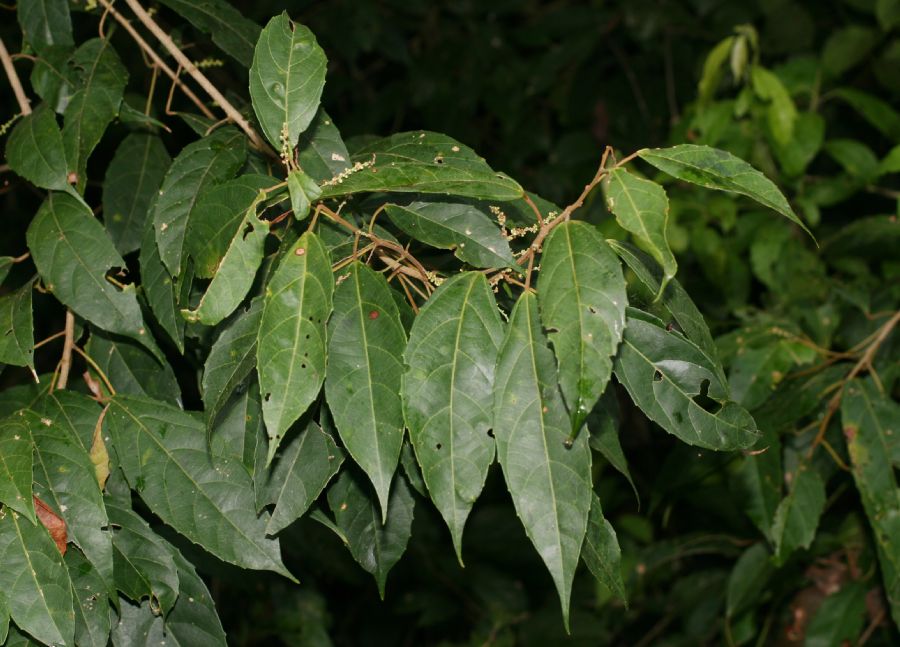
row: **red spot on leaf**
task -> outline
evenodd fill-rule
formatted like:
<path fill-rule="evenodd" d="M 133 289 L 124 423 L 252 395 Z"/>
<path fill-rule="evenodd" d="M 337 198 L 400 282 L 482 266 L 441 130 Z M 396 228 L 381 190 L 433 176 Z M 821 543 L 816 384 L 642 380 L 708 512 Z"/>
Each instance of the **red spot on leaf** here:
<path fill-rule="evenodd" d="M 305 248 L 299 247 L 295 250 L 295 255 L 300 256 L 304 255 L 306 252 Z"/>
<path fill-rule="evenodd" d="M 46 527 L 61 554 L 64 555 L 66 551 L 67 537 L 67 529 L 65 521 L 60 517 L 46 504 L 36 496 L 33 496 L 33 500 L 36 514 L 41 523 Z"/>
<path fill-rule="evenodd" d="M 856 427 L 851 426 L 847 426 L 843 428 L 843 432 L 845 436 L 848 441 L 854 441 L 857 431 Z"/>
<path fill-rule="evenodd" d="M 376 310 L 371 310 L 368 316 L 372 320 L 377 319 L 379 316 L 379 312 Z"/>

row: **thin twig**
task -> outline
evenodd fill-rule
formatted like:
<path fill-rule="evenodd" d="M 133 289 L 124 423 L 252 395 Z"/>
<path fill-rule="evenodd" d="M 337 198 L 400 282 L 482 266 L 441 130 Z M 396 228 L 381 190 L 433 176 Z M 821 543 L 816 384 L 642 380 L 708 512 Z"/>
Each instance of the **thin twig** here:
<path fill-rule="evenodd" d="M 23 115 L 29 115 L 32 111 L 29 99 L 25 93 L 15 69 L 11 58 L 1 37 L 0 39 L 0 59 L 19 105 L 20 111 Z"/>
<path fill-rule="evenodd" d="M 72 351 L 74 347 L 74 330 L 75 320 L 74 315 L 70 309 L 66 311 L 65 327 L 64 331 L 65 337 L 62 355 L 60 363 L 60 370 L 58 378 L 55 385 L 55 389 L 65 389 L 67 385 L 71 364 Z"/>
<path fill-rule="evenodd" d="M 116 391 L 105 373 L 93 359 L 84 351 L 76 345 L 74 349 L 94 370 L 102 379 L 109 391 L 111 396 L 116 396 Z"/>

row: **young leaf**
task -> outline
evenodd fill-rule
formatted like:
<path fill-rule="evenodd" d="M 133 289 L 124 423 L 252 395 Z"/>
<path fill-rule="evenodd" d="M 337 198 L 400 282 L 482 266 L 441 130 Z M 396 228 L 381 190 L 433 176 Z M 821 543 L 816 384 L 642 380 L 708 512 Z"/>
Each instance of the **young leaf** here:
<path fill-rule="evenodd" d="M 782 214 L 812 236 L 805 224 L 798 218 L 783 195 L 774 183 L 747 163 L 726 151 L 693 144 L 683 144 L 664 149 L 643 149 L 638 153 L 641 158 L 666 173 L 681 180 L 705 187 L 744 195 Z"/>
<path fill-rule="evenodd" d="M 582 552 L 582 558 L 594 577 L 623 602 L 627 602 L 621 571 L 621 551 L 615 531 L 612 526 L 603 515 L 600 500 L 596 494 L 592 492 L 592 500 Z"/>
<path fill-rule="evenodd" d="M 147 133 L 131 133 L 120 143 L 107 169 L 103 184 L 103 208 L 104 224 L 120 254 L 127 254 L 139 248 L 150 210 L 167 170 L 171 163 L 171 159 L 159 136 Z"/>
<path fill-rule="evenodd" d="M 205 137 L 186 146 L 177 156 L 167 172 L 153 209 L 153 225 L 160 256 L 166 268 L 172 276 L 180 275 L 185 249 L 185 237 L 199 197 L 205 188 L 219 184 L 231 178 L 243 164 L 246 158 L 245 135 L 233 127 L 223 127 Z"/>
<path fill-rule="evenodd" d="M 247 568 L 273 571 L 293 579 L 282 563 L 278 541 L 265 538 L 266 517 L 257 517 L 251 481 L 244 468 L 227 460 L 209 460 L 203 423 L 178 409 L 160 402 L 134 396 L 117 395 L 110 403 L 105 419 L 119 462 L 130 484 L 154 513 L 176 530 L 224 561 Z M 182 505 L 185 500 L 190 502 L 189 506 Z"/>
<path fill-rule="evenodd" d="M 328 347 L 327 378 L 325 389 L 328 405 L 345 448 L 371 479 L 382 507 L 382 518 L 387 519 L 387 507 L 391 481 L 396 468 L 403 439 L 404 425 L 400 395 L 403 370 L 402 354 L 406 344 L 406 335 L 399 318 L 399 313 L 385 278 L 359 262 L 354 262 L 345 271 L 345 278 L 334 292 L 334 312 L 328 326 Z"/>
<path fill-rule="evenodd" d="M 33 281 L 28 281 L 25 285 L 10 294 L 0 297 L 0 363 L 34 368 L 34 351 L 32 301 Z"/>
<path fill-rule="evenodd" d="M 511 178 L 494 172 L 473 150 L 444 135 L 425 131 L 416 131 L 397 134 L 376 140 L 360 149 L 352 158 L 355 166 L 324 184 L 322 197 L 327 198 L 363 192 L 391 191 L 457 195 L 488 200 L 514 200 L 523 196 L 523 189 Z"/>
<path fill-rule="evenodd" d="M 536 297 L 531 293 L 523 293 L 514 307 L 505 339 L 500 349 L 495 374 L 494 427 L 499 461 L 517 512 L 529 537 L 549 570 L 560 598 L 564 622 L 568 629 L 570 591 L 586 531 L 592 496 L 591 457 L 587 434 L 581 434 L 571 442 L 569 438 L 571 426 L 556 379 L 556 365 L 540 326 Z"/>
<path fill-rule="evenodd" d="M 660 320 L 630 308 L 624 337 L 614 367 L 615 374 L 635 403 L 649 418 L 686 443 L 715 450 L 730 450 L 749 447 L 756 442 L 758 435 L 755 423 L 748 412 L 728 399 L 727 385 L 722 381 L 714 363 L 696 346 L 678 332 L 667 330 Z M 710 399 L 717 410 L 711 412 L 705 399 Z"/>
<path fill-rule="evenodd" d="M 48 46 L 57 45 L 69 46 L 73 45 L 72 24 L 67 0 L 32 0 L 16 5 L 18 21 L 27 41 L 37 50 L 41 52 Z"/>
<path fill-rule="evenodd" d="M 407 367 L 402 388 L 404 414 L 413 446 L 431 497 L 449 527 L 457 556 L 461 560 L 463 530 L 468 516 L 484 485 L 488 469 L 494 457 L 495 443 L 488 433 L 492 425 L 494 371 L 499 347 L 503 337 L 503 327 L 494 297 L 485 276 L 479 272 L 466 272 L 455 276 L 443 283 L 425 304 L 414 321 L 404 356 Z"/>
<path fill-rule="evenodd" d="M 65 191 L 72 189 L 68 181 L 69 166 L 67 162 L 61 133 L 53 112 L 46 104 L 42 104 L 29 115 L 23 117 L 15 127 L 9 137 L 6 148 L 6 157 L 11 169 L 38 187 L 52 190 Z"/>
<path fill-rule="evenodd" d="M 297 152 L 298 163 L 305 173 L 319 183 L 330 180 L 350 167 L 350 155 L 337 128 L 327 113 L 320 107 L 309 127 L 301 135 L 298 143 Z"/>
<path fill-rule="evenodd" d="M 36 520 L 32 496 L 33 448 L 29 421 L 35 415 L 28 411 L 19 411 L 0 420 L 0 502 L 28 518 L 33 524 Z"/>
<path fill-rule="evenodd" d="M 538 286 L 538 298 L 542 323 L 547 330 L 557 359 L 559 385 L 568 408 L 572 435 L 578 432 L 608 383 L 612 370 L 612 359 L 622 338 L 627 300 L 624 279 L 619 261 L 594 226 L 583 222 L 569 221 L 557 226 L 545 241 L 541 258 L 541 271 Z"/>
<path fill-rule="evenodd" d="M 73 607 L 75 614 L 75 644 L 79 647 L 104 647 L 108 645 L 110 630 L 110 609 L 107 601 L 109 589 L 99 573 L 80 551 L 73 549 L 66 552 L 64 559 L 73 588 Z"/>
<path fill-rule="evenodd" d="M 314 180 L 301 170 L 297 169 L 293 169 L 288 173 L 287 182 L 293 212 L 295 218 L 298 222 L 304 220 L 309 214 L 311 203 L 317 199 L 321 194 L 321 189 Z"/>
<path fill-rule="evenodd" d="M 634 235 L 640 246 L 648 252 L 664 271 L 657 294 L 661 294 L 667 284 L 677 273 L 677 263 L 669 245 L 667 234 L 669 207 L 668 199 L 664 189 L 656 183 L 633 175 L 622 168 L 612 170 L 607 177 L 606 194 L 608 207 L 615 214 L 617 222 L 627 231 Z"/>
<path fill-rule="evenodd" d="M 392 222 L 404 232 L 415 239 L 437 248 L 453 250 L 457 258 L 475 267 L 482 268 L 518 267 L 507 242 L 495 224 L 483 213 L 472 205 L 464 204 L 432 202 L 415 202 L 405 206 L 389 204 L 384 208 Z"/>
<path fill-rule="evenodd" d="M 161 4 L 167 6 L 182 16 L 198 29 L 211 35 L 213 43 L 245 67 L 249 68 L 253 59 L 254 46 L 258 39 L 261 30 L 258 25 L 246 17 L 230 3 L 225 0 L 161 0 Z"/>
<path fill-rule="evenodd" d="M 118 393 L 140 395 L 178 405 L 181 403 L 181 391 L 171 365 L 167 363 L 160 365 L 152 355 L 136 344 L 126 339 L 94 330 L 85 348 L 87 353 L 108 378 Z M 94 378 L 105 388 L 101 378 L 95 373 Z"/>
<path fill-rule="evenodd" d="M 269 442 L 267 465 L 271 462 L 280 441 L 291 424 L 301 416 L 317 397 L 325 377 L 326 349 L 326 322 L 331 313 L 334 284 L 330 255 L 316 234 L 307 232 L 286 252 L 267 285 L 262 316 L 257 335 L 257 363 L 261 392 L 263 396 L 263 410 Z"/>
<path fill-rule="evenodd" d="M 806 464 L 801 464 L 793 475 L 787 495 L 781 502 L 776 512 L 772 527 L 772 533 L 775 544 L 775 553 L 774 557 L 776 564 L 783 564 L 793 551 L 799 548 L 808 548 L 812 542 L 826 501 L 825 485 L 814 468 Z"/>
<path fill-rule="evenodd" d="M 273 17 L 262 31 L 257 42 L 250 71 L 250 92 L 254 110 L 264 133 L 275 149 L 292 151 L 297 144 L 300 135 L 309 125 L 316 113 L 325 83 L 327 60 L 313 33 L 306 27 L 290 20 L 284 11 L 281 15 Z"/>
<path fill-rule="evenodd" d="M 316 499 L 339 469 L 344 459 L 344 452 L 335 443 L 331 436 L 323 431 L 315 422 L 310 421 L 306 428 L 286 446 L 271 470 L 262 497 L 266 504 L 276 504 L 266 530 L 268 535 L 275 535 L 302 516 Z"/>
<path fill-rule="evenodd" d="M 842 423 L 852 467 L 853 476 L 874 537 L 885 590 L 895 622 L 900 622 L 900 491 L 891 458 L 891 436 L 900 426 L 900 407 L 886 393 L 882 392 L 871 379 L 857 379 L 850 382 L 842 399 L 841 408 Z"/>
<path fill-rule="evenodd" d="M 335 525 L 354 559 L 368 572 L 374 576 L 382 599 L 384 598 L 386 580 L 389 572 L 402 556 L 409 540 L 414 513 L 415 500 L 404 478 L 398 476 L 393 483 L 388 504 L 379 506 L 371 494 L 367 483 L 355 471 L 345 470 L 327 492 L 328 504 L 335 518 Z M 388 512 L 385 519 L 379 511 L 379 507 Z"/>

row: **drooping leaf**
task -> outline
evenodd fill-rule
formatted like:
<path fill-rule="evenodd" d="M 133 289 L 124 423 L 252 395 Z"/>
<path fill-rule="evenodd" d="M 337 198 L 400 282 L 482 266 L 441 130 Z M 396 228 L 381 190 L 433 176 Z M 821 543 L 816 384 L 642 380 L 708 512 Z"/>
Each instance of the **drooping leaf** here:
<path fill-rule="evenodd" d="M 611 466 L 627 479 L 633 491 L 637 502 L 640 508 L 640 497 L 629 468 L 628 462 L 623 451 L 619 436 L 620 420 L 620 412 L 615 389 L 611 384 L 604 392 L 597 404 L 588 416 L 587 423 L 589 434 L 589 444 L 592 449 L 598 451 Z"/>
<path fill-rule="evenodd" d="M 260 386 L 263 397 L 263 410 L 269 442 L 267 463 L 271 462 L 280 440 L 290 425 L 300 417 L 317 397 L 325 377 L 326 351 L 326 322 L 331 313 L 334 284 L 329 253 L 316 234 L 307 232 L 285 253 L 267 286 L 262 316 L 258 331 L 257 362 Z"/>
<path fill-rule="evenodd" d="M 257 517 L 251 481 L 243 467 L 227 459 L 215 460 L 208 455 L 203 422 L 163 402 L 133 396 L 117 395 L 110 403 L 105 419 L 119 463 L 132 487 L 155 514 L 182 534 L 224 561 L 250 569 L 271 570 L 293 579 L 282 563 L 278 541 L 265 538 L 266 517 Z"/>
<path fill-rule="evenodd" d="M 162 4 L 170 8 L 182 16 L 198 29 L 211 35 L 214 43 L 246 68 L 250 68 L 253 58 L 253 51 L 261 30 L 258 25 L 246 17 L 230 3 L 224 0 L 161 0 Z"/>
<path fill-rule="evenodd" d="M 615 169 L 608 174 L 605 186 L 608 207 L 615 214 L 617 222 L 627 231 L 634 235 L 639 245 L 653 257 L 663 270 L 663 275 L 659 290 L 661 292 L 677 272 L 677 263 L 670 247 L 667 236 L 669 209 L 668 199 L 665 190 L 657 183 L 635 176 L 622 169 Z"/>
<path fill-rule="evenodd" d="M 570 593 L 587 526 L 592 494 L 591 457 L 586 433 L 568 442 L 571 425 L 557 382 L 555 361 L 540 327 L 536 297 L 531 293 L 523 293 L 513 310 L 506 336 L 500 349 L 495 375 L 494 425 L 499 461 L 517 512 L 528 535 L 551 574 L 560 598 L 564 622 L 568 628 Z"/>
<path fill-rule="evenodd" d="M 349 168 L 351 164 L 349 154 L 338 129 L 324 109 L 320 107 L 309 126 L 300 136 L 297 149 L 298 164 L 308 176 L 321 183 L 330 180 Z"/>
<path fill-rule="evenodd" d="M 33 445 L 29 423 L 34 416 L 31 412 L 21 411 L 12 414 L 0 420 L 0 502 L 28 518 L 32 523 L 36 523 L 33 501 L 32 473 L 33 469 Z"/>
<path fill-rule="evenodd" d="M 153 202 L 171 162 L 171 158 L 159 136 L 147 133 L 131 133 L 120 143 L 107 169 L 103 185 L 103 208 L 104 224 L 118 251 L 124 255 L 139 248 Z"/>
<path fill-rule="evenodd" d="M 54 111 L 60 115 L 64 112 L 74 91 L 73 74 L 67 64 L 74 51 L 74 47 L 70 45 L 48 45 L 42 47 L 32 69 L 30 80 L 34 92 Z"/>
<path fill-rule="evenodd" d="M 715 450 L 730 450 L 748 447 L 757 441 L 758 434 L 755 422 L 747 411 L 728 399 L 727 385 L 722 381 L 715 364 L 701 349 L 675 330 L 668 330 L 658 319 L 630 308 L 625 333 L 614 367 L 616 376 L 636 404 L 649 418 L 686 443 Z"/>
<path fill-rule="evenodd" d="M 11 508 L 0 509 L 0 562 L 3 566 L 0 570 L 0 586 L 13 621 L 20 628 L 46 644 L 65 645 L 74 645 L 75 619 L 73 607 L 72 586 L 62 556 L 44 526 L 21 517 Z"/>
<path fill-rule="evenodd" d="M 326 433 L 314 422 L 310 421 L 306 428 L 282 450 L 270 473 L 262 496 L 266 504 L 276 504 L 267 528 L 267 534 L 275 535 L 302 516 L 338 471 L 344 459 L 344 451 L 335 444 L 331 436 Z"/>
<path fill-rule="evenodd" d="M 265 469 L 266 449 L 266 435 L 262 415 L 262 406 L 258 383 L 254 380 L 249 380 L 239 386 L 228 400 L 210 430 L 209 444 L 211 453 L 218 457 L 230 458 L 242 463 L 252 478 L 257 510 L 263 509 L 265 503 L 262 496 L 269 472 Z"/>
<path fill-rule="evenodd" d="M 75 644 L 81 647 L 107 647 L 110 631 L 110 610 L 108 602 L 108 588 L 100 574 L 79 550 L 74 549 L 66 552 L 64 560 L 73 587 L 73 607 L 75 614 Z"/>
<path fill-rule="evenodd" d="M 479 272 L 466 272 L 455 276 L 443 283 L 425 304 L 414 321 L 404 356 L 407 369 L 403 377 L 403 408 L 412 443 L 431 497 L 449 527 L 458 557 L 461 561 L 463 529 L 467 518 L 484 485 L 488 469 L 494 457 L 495 443 L 488 433 L 492 425 L 494 371 L 499 347 L 503 337 L 503 327 L 494 297 L 485 276 Z"/>
<path fill-rule="evenodd" d="M 730 618 L 734 617 L 748 609 L 758 605 L 762 594 L 775 570 L 771 562 L 771 555 L 764 542 L 759 542 L 752 545 L 742 553 L 735 564 L 729 577 L 726 600 L 726 615 Z"/>
<path fill-rule="evenodd" d="M 0 363 L 34 368 L 34 351 L 32 301 L 33 282 L 29 281 L 17 290 L 0 298 Z"/>
<path fill-rule="evenodd" d="M 27 40 L 36 50 L 41 51 L 47 46 L 58 45 L 66 45 L 70 46 L 74 43 L 73 39 L 71 19 L 67 0 L 31 0 L 16 5 L 18 21 Z"/>
<path fill-rule="evenodd" d="M 544 243 L 538 287 L 538 299 L 542 324 L 549 332 L 548 337 L 553 346 L 557 360 L 559 385 L 568 408 L 573 435 L 579 431 L 608 383 L 612 370 L 612 359 L 621 340 L 625 324 L 626 288 L 620 262 L 594 226 L 580 221 L 569 221 L 555 227 Z"/>
<path fill-rule="evenodd" d="M 250 93 L 254 109 L 263 131 L 270 143 L 280 152 L 285 146 L 290 151 L 296 146 L 300 135 L 309 125 L 318 109 L 325 82 L 327 59 L 313 34 L 307 27 L 293 22 L 285 12 L 272 18 L 263 30 L 256 44 L 250 75 Z"/>
<path fill-rule="evenodd" d="M 433 194 L 449 194 L 488 200 L 514 200 L 523 196 L 523 189 L 511 178 L 494 172 L 473 150 L 442 134 L 422 131 L 397 134 L 376 140 L 360 149 L 352 157 L 353 167 L 323 185 L 323 198 L 335 197 L 354 193 L 379 191 L 414 192 Z"/>
<path fill-rule="evenodd" d="M 855 110 L 871 125 L 884 135 L 894 141 L 900 140 L 900 112 L 896 111 L 890 104 L 878 97 L 855 88 L 843 87 L 830 90 L 831 95 L 846 102 Z"/>
<path fill-rule="evenodd" d="M 874 537 L 885 591 L 895 623 L 900 621 L 900 492 L 892 460 L 891 436 L 900 428 L 900 407 L 870 379 L 854 379 L 846 388 L 841 404 L 841 417 L 854 479 Z"/>
<path fill-rule="evenodd" d="M 368 572 L 374 576 L 383 600 L 388 573 L 403 555 L 410 537 L 414 511 L 415 501 L 405 479 L 398 476 L 393 482 L 388 505 L 379 506 L 368 484 L 358 472 L 345 469 L 328 491 L 327 496 L 329 506 L 334 516 L 336 527 L 355 560 Z M 382 517 L 379 507 L 387 512 L 386 519 Z"/>
<path fill-rule="evenodd" d="M 181 404 L 181 391 L 171 366 L 167 363 L 161 364 L 150 354 L 141 347 L 126 339 L 94 330 L 91 334 L 85 350 L 107 377 L 117 392 L 125 394 L 142 395 L 174 404 Z M 101 386 L 106 387 L 99 377 L 95 375 Z"/>
<path fill-rule="evenodd" d="M 45 287 L 64 304 L 80 316 L 104 330 L 134 339 L 159 358 L 161 353 L 145 327 L 133 284 L 119 289 L 107 280 L 106 275 L 112 269 L 125 267 L 125 262 L 116 250 L 103 227 L 84 204 L 68 194 L 51 193 L 32 221 L 27 232 L 28 247 Z"/>
<path fill-rule="evenodd" d="M 243 164 L 246 158 L 246 137 L 235 128 L 229 126 L 217 130 L 207 136 L 184 147 L 168 169 L 154 206 L 152 220 L 160 257 L 169 273 L 173 276 L 180 275 L 185 249 L 185 236 L 200 196 L 205 189 L 230 179 Z"/>
<path fill-rule="evenodd" d="M 404 368 L 402 355 L 406 344 L 406 335 L 388 285 L 384 277 L 359 262 L 354 262 L 343 272 L 344 278 L 334 292 L 334 312 L 328 324 L 328 346 L 326 398 L 340 437 L 349 454 L 371 479 L 382 507 L 383 519 L 387 519 L 387 508 L 392 479 L 398 462 L 404 431 L 403 411 L 400 395 Z"/>
<path fill-rule="evenodd" d="M 744 195 L 780 213 L 811 235 L 805 224 L 798 218 L 777 186 L 760 172 L 756 170 L 746 162 L 725 151 L 704 146 L 689 144 L 682 144 L 670 148 L 662 149 L 643 149 L 638 153 L 641 158 L 666 173 L 681 180 L 711 189 L 715 189 Z"/>
<path fill-rule="evenodd" d="M 148 222 L 143 234 L 139 256 L 142 290 L 154 316 L 180 352 L 184 353 L 184 334 L 186 323 L 179 311 L 179 303 L 185 290 L 189 290 L 192 279 L 191 273 L 187 272 L 181 276 L 173 277 L 162 262 L 157 245 L 152 221 Z"/>
<path fill-rule="evenodd" d="M 596 494 L 592 492 L 592 500 L 582 552 L 582 558 L 594 577 L 611 591 L 619 599 L 626 603 L 626 595 L 621 572 L 621 551 L 615 531 L 610 523 L 603 515 L 600 500 Z"/>
<path fill-rule="evenodd" d="M 762 434 L 752 449 L 753 453 L 742 458 L 735 475 L 735 489 L 744 505 L 744 511 L 751 520 L 767 539 L 773 540 L 772 528 L 776 512 L 782 497 L 782 447 L 778 434 L 770 427 L 763 426 Z"/>
<path fill-rule="evenodd" d="M 68 180 L 69 167 L 63 146 L 62 136 L 53 111 L 45 104 L 41 104 L 29 115 L 22 118 L 16 125 L 9 137 L 6 148 L 6 158 L 12 170 L 38 187 L 53 190 L 66 191 L 71 189 Z"/>
<path fill-rule="evenodd" d="M 775 545 L 775 553 L 774 558 L 777 564 L 782 564 L 797 548 L 808 548 L 814 539 L 819 520 L 825 505 L 825 485 L 816 470 L 808 464 L 801 464 L 792 476 L 787 494 L 777 508 L 772 527 L 772 533 Z"/>

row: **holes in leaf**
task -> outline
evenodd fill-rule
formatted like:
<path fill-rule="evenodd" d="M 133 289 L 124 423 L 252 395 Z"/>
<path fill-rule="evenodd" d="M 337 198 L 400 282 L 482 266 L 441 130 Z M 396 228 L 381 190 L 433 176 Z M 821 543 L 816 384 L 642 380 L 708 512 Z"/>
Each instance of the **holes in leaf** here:
<path fill-rule="evenodd" d="M 272 395 L 271 392 L 265 394 L 264 399 L 266 402 L 270 401 L 271 395 Z"/>
<path fill-rule="evenodd" d="M 487 435 L 491 438 L 496 438 L 492 429 L 488 429 L 487 431 Z"/>
<path fill-rule="evenodd" d="M 588 306 L 588 310 L 589 310 L 591 314 L 597 314 L 597 309 L 593 306 Z"/>
<path fill-rule="evenodd" d="M 654 373 L 653 382 L 658 382 L 662 381 L 663 377 L 662 371 L 658 370 L 657 369 Z"/>
<path fill-rule="evenodd" d="M 436 449 L 439 450 L 443 449 L 442 448 L 442 444 L 441 443 L 437 443 L 436 445 Z"/>
<path fill-rule="evenodd" d="M 242 239 L 245 240 L 254 230 L 254 226 L 250 223 L 248 223 L 245 227 L 242 233 Z"/>
<path fill-rule="evenodd" d="M 306 363 L 301 363 L 301 369 L 306 369 L 307 366 Z"/>
<path fill-rule="evenodd" d="M 692 398 L 696 404 L 706 411 L 714 415 L 718 413 L 722 407 L 721 403 L 712 398 L 708 395 L 710 384 L 710 379 L 704 379 L 701 383 L 699 393 Z"/>

